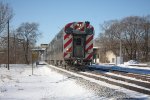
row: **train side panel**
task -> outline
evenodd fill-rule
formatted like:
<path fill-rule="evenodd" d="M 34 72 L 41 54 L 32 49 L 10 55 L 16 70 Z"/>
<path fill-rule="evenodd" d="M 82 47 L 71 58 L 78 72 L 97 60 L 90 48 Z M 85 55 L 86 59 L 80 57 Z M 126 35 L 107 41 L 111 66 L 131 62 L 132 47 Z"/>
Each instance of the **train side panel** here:
<path fill-rule="evenodd" d="M 64 58 L 63 57 L 63 31 L 61 30 L 50 43 L 47 49 L 47 53 L 46 58 L 48 63 L 58 65 L 62 63 Z"/>

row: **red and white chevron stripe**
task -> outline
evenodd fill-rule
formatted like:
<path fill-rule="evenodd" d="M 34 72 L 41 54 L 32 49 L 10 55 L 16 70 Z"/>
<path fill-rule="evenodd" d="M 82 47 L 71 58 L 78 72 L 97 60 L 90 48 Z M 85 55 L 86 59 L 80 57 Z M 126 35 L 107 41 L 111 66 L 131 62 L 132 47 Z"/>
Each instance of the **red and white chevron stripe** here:
<path fill-rule="evenodd" d="M 64 50 L 63 48 L 64 58 L 69 58 L 70 56 L 70 52 L 72 52 L 72 43 L 73 39 L 71 34 L 64 34 L 64 42 L 63 40 L 64 44 L 63 42 L 64 46 L 63 44 L 64 48 L 63 46 Z"/>
<path fill-rule="evenodd" d="M 87 35 L 86 40 L 85 53 L 85 59 L 87 60 L 91 60 L 93 56 L 93 35 Z"/>
<path fill-rule="evenodd" d="M 75 23 L 70 23 L 66 25 L 64 30 L 65 30 L 70 27 L 73 28 L 73 24 Z"/>

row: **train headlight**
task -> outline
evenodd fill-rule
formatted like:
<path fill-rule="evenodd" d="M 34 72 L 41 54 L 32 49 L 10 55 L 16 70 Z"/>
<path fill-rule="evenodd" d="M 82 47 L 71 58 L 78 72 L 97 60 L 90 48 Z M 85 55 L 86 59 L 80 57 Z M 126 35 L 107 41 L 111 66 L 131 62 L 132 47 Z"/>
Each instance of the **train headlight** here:
<path fill-rule="evenodd" d="M 68 49 L 67 47 L 66 51 L 70 50 Z"/>

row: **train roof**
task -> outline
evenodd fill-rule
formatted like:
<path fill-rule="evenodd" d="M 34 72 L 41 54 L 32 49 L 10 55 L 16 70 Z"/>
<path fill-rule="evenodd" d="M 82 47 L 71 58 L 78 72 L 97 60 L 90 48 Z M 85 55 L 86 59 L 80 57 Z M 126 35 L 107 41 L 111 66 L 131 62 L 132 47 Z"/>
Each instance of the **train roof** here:
<path fill-rule="evenodd" d="M 64 28 L 64 32 L 67 34 L 94 34 L 94 27 L 89 23 L 91 22 L 86 21 L 84 22 L 73 22 L 66 24 Z"/>
<path fill-rule="evenodd" d="M 86 22 L 72 22 L 65 25 L 65 29 L 67 27 L 71 27 L 72 24 L 86 24 L 90 25 L 90 27 L 94 28 L 90 23 L 89 21 L 84 21 Z"/>

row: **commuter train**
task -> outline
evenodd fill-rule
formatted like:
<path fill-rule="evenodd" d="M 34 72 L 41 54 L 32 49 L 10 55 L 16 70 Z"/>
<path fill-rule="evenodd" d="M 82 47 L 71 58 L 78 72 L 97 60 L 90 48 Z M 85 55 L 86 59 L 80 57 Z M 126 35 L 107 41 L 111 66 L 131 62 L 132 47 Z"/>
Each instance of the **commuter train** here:
<path fill-rule="evenodd" d="M 87 22 L 76 22 L 68 23 L 55 37 L 49 44 L 46 50 L 45 57 L 46 57 L 46 61 L 49 63 L 57 65 L 76 65 L 84 65 L 91 64 L 93 57 L 93 42 L 94 32 L 94 28 L 91 24 L 90 26 L 90 22 L 86 21 Z"/>

